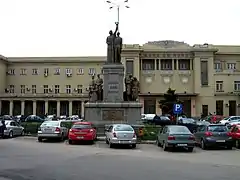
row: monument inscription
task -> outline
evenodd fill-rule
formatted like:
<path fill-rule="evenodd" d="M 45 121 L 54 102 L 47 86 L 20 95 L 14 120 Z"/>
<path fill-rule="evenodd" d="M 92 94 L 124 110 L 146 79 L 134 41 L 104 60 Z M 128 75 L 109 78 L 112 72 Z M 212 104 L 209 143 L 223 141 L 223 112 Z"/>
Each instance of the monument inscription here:
<path fill-rule="evenodd" d="M 102 113 L 102 119 L 105 121 L 124 121 L 124 110 L 103 110 Z"/>
<path fill-rule="evenodd" d="M 110 83 L 112 84 L 108 84 L 108 92 L 118 92 L 119 90 L 119 84 L 115 83 Z"/>

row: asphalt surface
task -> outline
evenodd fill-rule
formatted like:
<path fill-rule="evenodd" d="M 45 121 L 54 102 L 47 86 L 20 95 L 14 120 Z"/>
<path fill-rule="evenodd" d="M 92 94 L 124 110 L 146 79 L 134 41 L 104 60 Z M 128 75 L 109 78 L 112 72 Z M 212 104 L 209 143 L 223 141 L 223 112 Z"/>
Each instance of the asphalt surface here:
<path fill-rule="evenodd" d="M 188 153 L 184 151 L 165 152 L 160 148 L 154 145 L 146 144 L 141 144 L 135 149 L 123 148 L 111 149 L 103 142 L 99 142 L 93 145 L 68 145 L 67 143 L 49 142 L 39 143 L 34 140 L 20 139 L 0 139 L 0 180 L 67 180 L 71 179 L 92 180 L 156 180 L 160 179 L 165 180 L 240 180 L 240 150 L 210 150 L 206 151 L 196 148 L 193 153 Z"/>

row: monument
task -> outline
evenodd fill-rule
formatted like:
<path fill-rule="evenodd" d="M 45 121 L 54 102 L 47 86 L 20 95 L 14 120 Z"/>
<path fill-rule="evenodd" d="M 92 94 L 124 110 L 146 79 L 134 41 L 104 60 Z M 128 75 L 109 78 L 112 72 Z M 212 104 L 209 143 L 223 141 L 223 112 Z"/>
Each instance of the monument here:
<path fill-rule="evenodd" d="M 85 104 L 84 120 L 94 122 L 98 121 L 116 123 L 125 123 L 134 124 L 141 119 L 141 112 L 142 104 L 138 102 L 139 86 L 139 82 L 136 77 L 134 77 L 131 75 L 126 75 L 125 80 L 124 79 L 124 66 L 121 61 L 122 45 L 122 39 L 118 31 L 118 27 L 119 23 L 117 21 L 115 31 L 109 31 L 109 35 L 106 40 L 107 46 L 107 60 L 102 68 L 103 80 L 99 74 L 96 81 L 94 75 L 89 85 L 89 102 Z M 125 88 L 125 92 L 124 89 L 124 83 L 125 81 Z"/>

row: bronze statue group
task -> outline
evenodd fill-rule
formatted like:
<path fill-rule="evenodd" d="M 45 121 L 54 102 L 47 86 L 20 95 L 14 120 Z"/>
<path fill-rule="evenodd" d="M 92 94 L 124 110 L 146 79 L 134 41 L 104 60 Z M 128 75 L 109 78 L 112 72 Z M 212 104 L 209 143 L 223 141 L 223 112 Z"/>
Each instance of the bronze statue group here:
<path fill-rule="evenodd" d="M 116 28 L 114 32 L 111 30 L 109 31 L 109 35 L 106 40 L 107 46 L 107 64 L 121 64 L 122 41 L 122 39 L 120 36 L 119 28 L 118 24 L 120 23 L 116 22 Z M 125 90 L 123 96 L 124 101 L 136 101 L 138 100 L 138 96 L 140 89 L 140 84 L 136 77 L 134 77 L 130 74 L 127 74 L 125 78 Z M 89 94 L 89 101 L 92 102 L 103 101 L 103 80 L 98 73 L 96 81 L 95 79 L 95 75 L 92 76 L 92 79 L 89 85 L 89 90 L 88 88 Z"/>

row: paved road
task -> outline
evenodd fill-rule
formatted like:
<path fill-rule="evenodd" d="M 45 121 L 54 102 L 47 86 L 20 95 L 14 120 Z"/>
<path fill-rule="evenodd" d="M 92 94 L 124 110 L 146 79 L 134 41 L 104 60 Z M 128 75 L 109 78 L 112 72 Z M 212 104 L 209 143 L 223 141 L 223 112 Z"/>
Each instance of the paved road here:
<path fill-rule="evenodd" d="M 158 180 L 156 179 L 170 180 L 239 180 L 240 174 L 240 150 L 216 150 L 204 151 L 197 148 L 194 153 L 178 152 L 165 152 L 153 145 L 139 145 L 137 149 L 110 149 L 102 142 L 92 145 L 69 145 L 66 143 L 39 143 L 33 140 L 14 139 L 6 140 L 0 139 L 0 180 L 67 180 L 71 179 L 92 180 L 112 180 Z"/>

